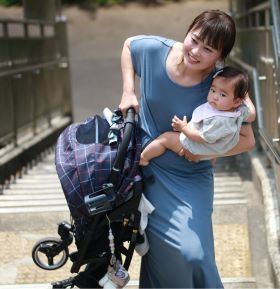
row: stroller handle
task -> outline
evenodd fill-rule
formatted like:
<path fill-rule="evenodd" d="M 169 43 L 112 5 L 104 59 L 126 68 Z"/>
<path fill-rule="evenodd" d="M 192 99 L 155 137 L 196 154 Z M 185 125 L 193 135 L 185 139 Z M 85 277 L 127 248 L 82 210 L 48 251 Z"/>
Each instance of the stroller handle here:
<path fill-rule="evenodd" d="M 124 123 L 124 129 L 123 138 L 118 148 L 117 154 L 116 157 L 110 176 L 110 181 L 114 186 L 117 185 L 120 173 L 122 171 L 124 164 L 126 154 L 129 144 L 131 137 L 132 132 L 135 125 L 135 116 L 136 114 L 134 108 L 130 107 L 127 112 L 127 116 Z"/>

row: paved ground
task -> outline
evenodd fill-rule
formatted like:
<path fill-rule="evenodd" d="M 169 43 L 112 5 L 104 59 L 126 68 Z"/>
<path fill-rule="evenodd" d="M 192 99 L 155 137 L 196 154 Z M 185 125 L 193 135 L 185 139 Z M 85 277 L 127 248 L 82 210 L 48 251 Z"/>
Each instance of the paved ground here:
<path fill-rule="evenodd" d="M 0 263 L 0 285 L 19 284 L 48 284 L 53 281 L 64 279 L 70 276 L 71 261 L 60 269 L 53 271 L 46 271 L 36 267 L 31 258 L 32 247 L 40 238 L 51 237 L 58 237 L 56 223 L 63 220 L 69 221 L 69 212 L 55 172 L 53 161 L 54 156 L 51 152 L 41 163 L 29 170 L 28 174 L 4 191 L 4 195 L 0 196 L 0 238 L 1 242 L 0 251 L 1 258 Z M 256 201 L 252 207 L 252 195 L 257 194 L 247 173 L 242 172 L 242 166 L 247 167 L 244 156 L 240 159 L 230 158 L 219 160 L 215 168 L 215 207 L 213 217 L 217 264 L 226 288 L 271 288 L 269 264 L 267 259 L 265 235 L 263 225 L 260 202 Z M 140 257 L 135 254 L 130 270 L 131 279 L 137 283 L 139 276 Z M 257 253 L 256 248 L 261 245 L 262 251 Z M 72 245 L 69 251 L 74 251 L 76 246 Z M 240 161 L 241 169 L 236 163 Z M 257 214 L 252 212 L 258 208 Z M 257 226 L 252 227 L 254 221 Z M 39 288 L 46 288 L 47 285 Z"/>

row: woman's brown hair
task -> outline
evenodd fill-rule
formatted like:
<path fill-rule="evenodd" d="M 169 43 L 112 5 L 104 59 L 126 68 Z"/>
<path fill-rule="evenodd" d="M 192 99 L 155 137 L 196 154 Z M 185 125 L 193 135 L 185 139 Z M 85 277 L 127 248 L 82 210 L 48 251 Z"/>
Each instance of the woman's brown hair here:
<path fill-rule="evenodd" d="M 221 57 L 223 61 L 230 52 L 234 44 L 235 40 L 236 33 L 236 29 L 234 21 L 229 15 L 222 11 L 218 10 L 208 10 L 203 12 L 194 19 L 187 32 L 187 34 L 191 31 L 200 29 L 199 35 L 198 35 L 201 40 L 206 42 L 209 46 L 221 52 Z"/>

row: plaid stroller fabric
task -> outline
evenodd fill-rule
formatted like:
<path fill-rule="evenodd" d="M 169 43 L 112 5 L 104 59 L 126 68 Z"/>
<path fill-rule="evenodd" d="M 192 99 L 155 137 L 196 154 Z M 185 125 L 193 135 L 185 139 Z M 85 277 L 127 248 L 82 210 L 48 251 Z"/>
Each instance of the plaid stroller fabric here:
<path fill-rule="evenodd" d="M 67 127 L 59 136 L 56 148 L 55 159 L 56 168 L 72 217 L 77 225 L 86 223 L 91 215 L 84 200 L 89 196 L 98 196 L 106 194 L 106 190 L 119 145 L 123 138 L 124 124 L 122 117 L 118 117 L 114 127 L 114 132 L 117 140 L 110 144 L 108 136 L 113 131 L 106 120 L 98 115 L 89 118 L 83 123 L 75 123 Z M 133 184 L 142 178 L 139 171 L 139 162 L 141 147 L 140 133 L 137 122 L 134 127 L 125 158 L 123 168 L 118 179 L 118 183 L 114 185 L 113 190 L 114 198 L 111 202 L 111 209 L 123 203 L 131 197 Z"/>

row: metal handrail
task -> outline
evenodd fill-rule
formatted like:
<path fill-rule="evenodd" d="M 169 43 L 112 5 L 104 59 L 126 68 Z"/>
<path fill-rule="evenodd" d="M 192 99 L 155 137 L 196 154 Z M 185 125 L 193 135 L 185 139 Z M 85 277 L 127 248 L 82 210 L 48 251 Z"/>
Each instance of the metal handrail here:
<path fill-rule="evenodd" d="M 272 32 L 274 36 L 273 38 L 275 41 L 274 46 L 277 64 L 278 66 L 278 62 L 280 57 L 280 21 L 279 17 L 280 13 L 279 4 L 277 0 L 270 0 L 271 9 L 272 19 L 273 23 Z"/>
<path fill-rule="evenodd" d="M 253 82 L 253 90 L 255 98 L 257 115 L 257 119 L 258 127 L 260 128 L 264 128 L 263 110 L 262 106 L 261 99 L 259 84 L 259 76 L 258 72 L 256 68 L 252 66 L 238 58 L 232 55 L 230 55 L 230 61 L 231 61 L 235 64 L 241 68 L 246 71 L 251 78 Z"/>
<path fill-rule="evenodd" d="M 277 164 L 280 165 L 280 152 L 277 147 L 276 148 L 272 139 L 271 141 L 271 139 L 264 128 L 263 129 L 259 129 L 259 133 L 262 138 L 267 146 L 270 152 L 274 158 Z"/>
<path fill-rule="evenodd" d="M 277 102 L 279 92 L 277 87 L 280 79 L 279 77 L 280 41 L 280 21 L 279 17 L 280 13 L 278 0 L 268 0 L 263 3 L 250 7 L 245 11 L 246 6 L 242 4 L 240 10 L 233 13 L 234 17 L 240 24 L 238 30 L 240 37 L 240 41 L 246 41 L 246 35 L 252 35 L 249 33 L 254 33 L 250 41 L 258 39 L 257 34 L 261 33 L 266 36 L 264 42 L 270 40 L 270 42 L 258 47 L 256 43 L 240 42 L 239 47 L 236 51 L 236 54 L 231 54 L 230 59 L 232 62 L 247 72 L 252 80 L 252 88 L 255 100 L 257 115 L 257 121 L 259 136 L 266 148 L 269 156 L 272 156 L 277 164 L 280 164 L 280 159 L 279 140 L 276 121 L 279 120 L 279 114 Z M 273 107 L 273 124 L 269 118 L 271 116 L 267 109 L 261 104 L 267 96 L 271 104 L 276 104 Z M 244 49 L 249 49 L 256 45 L 256 52 L 253 56 Z M 261 23 L 259 13 L 264 17 Z M 254 22 L 249 21 L 253 17 Z M 260 81 L 266 81 L 266 83 L 260 83 Z M 269 95 L 260 95 L 267 93 Z M 261 77 L 258 73 L 262 73 Z"/>
<path fill-rule="evenodd" d="M 280 10 L 278 0 L 270 0 L 268 1 L 260 4 L 255 6 L 255 7 L 248 9 L 246 12 L 236 13 L 234 15 L 235 18 L 238 19 L 245 17 L 253 13 L 258 12 L 265 10 L 270 9 L 271 12 L 273 25 L 272 26 L 272 32 L 274 36 L 273 38 L 274 42 L 274 48 L 276 59 L 277 66 L 280 56 L 280 18 L 279 20 Z M 247 28 L 245 29 L 249 29 L 251 28 Z"/>
<path fill-rule="evenodd" d="M 260 91 L 259 86 L 259 75 L 256 68 L 241 60 L 231 55 L 230 57 L 230 61 L 241 68 L 246 71 L 251 78 L 253 82 L 253 90 L 255 98 L 257 115 L 257 121 L 259 130 L 259 134 L 266 144 L 269 150 L 274 157 L 277 163 L 280 164 L 280 152 L 275 146 L 273 142 L 267 133 L 264 124 L 263 114 L 262 111 L 261 96 L 259 92 Z"/>
<path fill-rule="evenodd" d="M 54 143 L 61 130 L 72 121 L 72 111 L 68 51 L 67 47 L 66 20 L 61 16 L 53 21 L 5 18 L 0 20 L 0 26 L 2 26 L 1 41 L 1 50 L 0 75 L 1 103 L 6 103 L 1 108 L 1 117 L 7 121 L 3 123 L 0 132 L 0 195 L 2 186 L 15 172 L 19 171 L 45 149 Z M 32 25 L 37 26 L 35 30 L 30 29 Z M 8 150 L 13 153 L 5 154 Z M 45 30 L 50 28 L 54 30 Z"/>
<path fill-rule="evenodd" d="M 39 69 L 50 67 L 56 65 L 58 65 L 68 63 L 68 58 L 62 58 L 55 60 L 41 63 L 39 64 L 26 66 L 18 68 L 13 68 L 9 70 L 2 72 L 0 72 L 0 77 L 10 76 L 12 75 L 24 73 L 24 72 L 35 71 Z"/>
<path fill-rule="evenodd" d="M 4 18 L 1 18 L 0 21 L 0 23 L 4 23 L 19 24 L 30 24 L 47 25 L 55 25 L 55 22 L 53 21 L 40 20 L 24 19 L 5 18 Z"/>
<path fill-rule="evenodd" d="M 255 12 L 258 12 L 269 8 L 270 6 L 269 1 L 267 2 L 265 2 L 255 6 L 255 7 L 249 9 L 245 12 L 235 13 L 234 16 L 236 18 L 241 18 Z"/>

